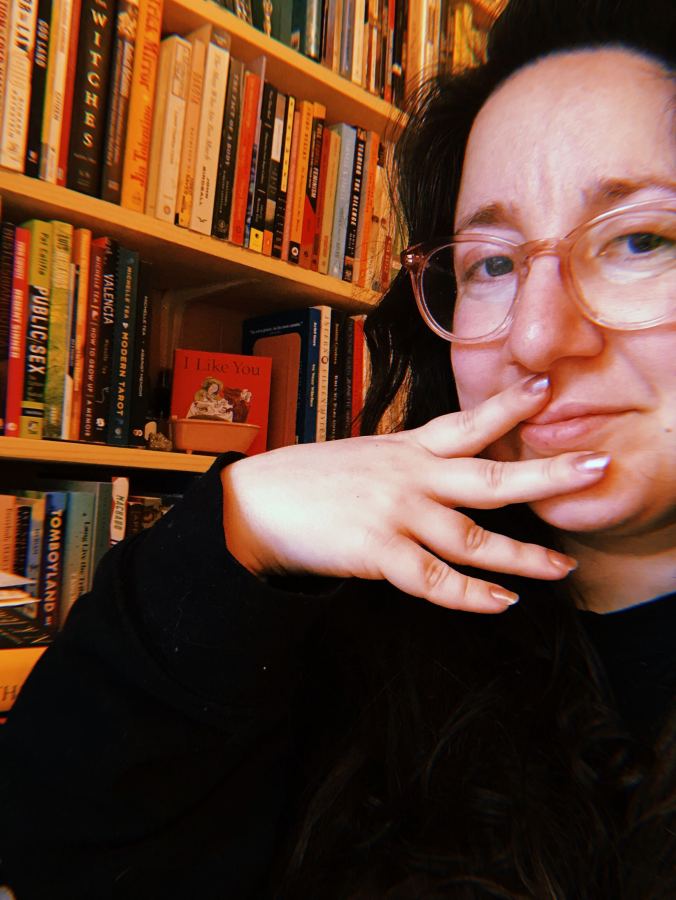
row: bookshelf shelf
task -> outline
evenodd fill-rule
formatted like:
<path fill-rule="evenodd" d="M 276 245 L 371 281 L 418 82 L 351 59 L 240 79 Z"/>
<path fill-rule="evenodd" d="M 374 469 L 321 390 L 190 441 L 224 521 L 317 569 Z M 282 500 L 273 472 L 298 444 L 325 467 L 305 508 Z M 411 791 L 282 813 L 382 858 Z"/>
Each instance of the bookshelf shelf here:
<path fill-rule="evenodd" d="M 319 101 L 327 105 L 327 123 L 332 124 L 343 121 L 376 131 L 392 140 L 400 130 L 404 121 L 400 110 L 327 68 L 268 36 L 210 0 L 166 0 L 163 15 L 163 34 L 177 33 L 185 34 L 208 21 L 223 28 L 231 35 L 231 53 L 248 64 L 261 54 L 267 57 L 266 78 L 284 90 L 303 98 Z"/>
<path fill-rule="evenodd" d="M 13 459 L 25 461 L 114 467 L 123 468 L 202 473 L 210 467 L 215 457 L 206 455 L 173 453 L 73 442 L 0 437 L 0 459 Z"/>
<path fill-rule="evenodd" d="M 365 312 L 376 302 L 377 295 L 344 282 L 177 226 L 65 188 L 4 170 L 0 170 L 0 192 L 4 214 L 19 220 L 26 218 L 62 218 L 76 226 L 89 228 L 97 234 L 105 234 L 139 251 L 143 258 L 156 265 L 154 287 L 161 290 L 228 282 L 228 297 L 236 304 L 256 310 L 262 305 L 294 306 L 324 303 L 355 312 Z"/>

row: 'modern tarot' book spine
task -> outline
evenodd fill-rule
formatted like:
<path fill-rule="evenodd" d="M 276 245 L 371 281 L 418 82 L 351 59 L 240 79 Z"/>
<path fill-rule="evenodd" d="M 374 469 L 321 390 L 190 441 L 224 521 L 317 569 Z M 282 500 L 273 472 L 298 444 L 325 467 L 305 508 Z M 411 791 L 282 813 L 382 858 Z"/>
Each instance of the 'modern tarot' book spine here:
<path fill-rule="evenodd" d="M 115 323 L 111 369 L 111 383 L 109 416 L 107 437 L 108 443 L 122 446 L 127 443 L 130 417 L 136 317 L 136 303 L 139 263 L 139 253 L 119 247 L 116 293 Z"/>

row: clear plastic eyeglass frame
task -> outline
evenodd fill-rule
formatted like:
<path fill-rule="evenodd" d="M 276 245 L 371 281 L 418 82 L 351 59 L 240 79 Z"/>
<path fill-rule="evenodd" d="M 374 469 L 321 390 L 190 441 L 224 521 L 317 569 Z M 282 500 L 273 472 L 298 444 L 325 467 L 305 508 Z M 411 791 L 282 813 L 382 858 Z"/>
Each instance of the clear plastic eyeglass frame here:
<path fill-rule="evenodd" d="M 515 307 L 533 260 L 540 256 L 551 255 L 559 258 L 561 276 L 565 287 L 583 315 L 596 324 L 612 330 L 639 330 L 654 327 L 674 319 L 674 310 L 644 321 L 627 323 L 611 322 L 600 317 L 591 308 L 574 276 L 571 261 L 573 251 L 580 240 L 588 231 L 605 222 L 634 212 L 651 211 L 666 211 L 676 216 L 676 206 L 673 200 L 658 201 L 643 201 L 614 208 L 578 226 L 562 238 L 534 240 L 520 244 L 485 233 L 471 233 L 455 235 L 444 240 L 428 241 L 414 245 L 404 250 L 400 257 L 402 266 L 410 275 L 416 303 L 423 318 L 432 331 L 447 341 L 463 344 L 485 343 L 498 339 L 508 332 L 514 319 Z M 430 257 L 441 250 L 458 244 L 485 241 L 497 247 L 505 247 L 514 258 L 516 265 L 517 284 L 515 294 L 505 318 L 498 327 L 480 337 L 458 337 L 439 324 L 430 311 L 425 299 L 422 284 L 423 273 Z"/>

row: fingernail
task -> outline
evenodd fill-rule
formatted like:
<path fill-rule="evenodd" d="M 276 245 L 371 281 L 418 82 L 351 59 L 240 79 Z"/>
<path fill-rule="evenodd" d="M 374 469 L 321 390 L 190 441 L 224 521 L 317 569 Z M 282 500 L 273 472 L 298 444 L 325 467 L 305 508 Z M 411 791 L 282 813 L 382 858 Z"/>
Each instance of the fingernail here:
<path fill-rule="evenodd" d="M 573 463 L 574 467 L 580 472 L 590 474 L 596 474 L 606 469 L 610 462 L 611 458 L 609 454 L 605 453 L 587 453 L 579 456 Z"/>
<path fill-rule="evenodd" d="M 523 388 L 526 393 L 531 394 L 541 394 L 548 390 L 550 386 L 550 378 L 546 375 L 537 375 L 531 377 L 524 382 Z"/>
<path fill-rule="evenodd" d="M 519 595 L 511 592 L 503 588 L 495 587 L 491 587 L 490 592 L 491 596 L 495 599 L 511 606 L 517 603 L 519 599 Z"/>
<path fill-rule="evenodd" d="M 567 573 L 577 568 L 578 563 L 575 559 L 551 550 L 547 550 L 547 555 L 550 562 L 556 567 L 561 570 L 563 570 Z"/>

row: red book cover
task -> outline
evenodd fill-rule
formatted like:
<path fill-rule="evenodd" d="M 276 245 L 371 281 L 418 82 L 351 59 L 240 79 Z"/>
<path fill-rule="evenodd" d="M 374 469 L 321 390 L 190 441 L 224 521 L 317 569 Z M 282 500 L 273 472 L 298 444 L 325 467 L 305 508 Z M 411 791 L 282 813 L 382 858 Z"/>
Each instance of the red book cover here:
<path fill-rule="evenodd" d="M 25 228 L 17 227 L 15 231 L 14 262 L 12 277 L 12 291 L 9 330 L 9 345 L 5 418 L 5 435 L 18 437 L 24 384 L 25 358 L 28 299 L 28 281 L 27 272 L 29 252 L 30 232 Z"/>
<path fill-rule="evenodd" d="M 68 63 L 64 93 L 63 118 L 57 170 L 57 185 L 66 186 L 68 157 L 70 145 L 70 134 L 72 119 L 73 96 L 77 58 L 80 16 L 81 10 L 81 0 L 74 0 L 72 7 L 70 35 L 68 53 Z"/>
<path fill-rule="evenodd" d="M 249 184 L 250 179 L 253 147 L 256 129 L 259 95 L 261 91 L 261 77 L 254 72 L 246 72 L 236 164 L 229 237 L 230 242 L 243 247 Z"/>
<path fill-rule="evenodd" d="M 237 422 L 260 425 L 260 431 L 247 452 L 249 456 L 266 451 L 272 362 L 270 358 L 208 351 L 175 349 L 171 405 L 171 416 Z"/>

